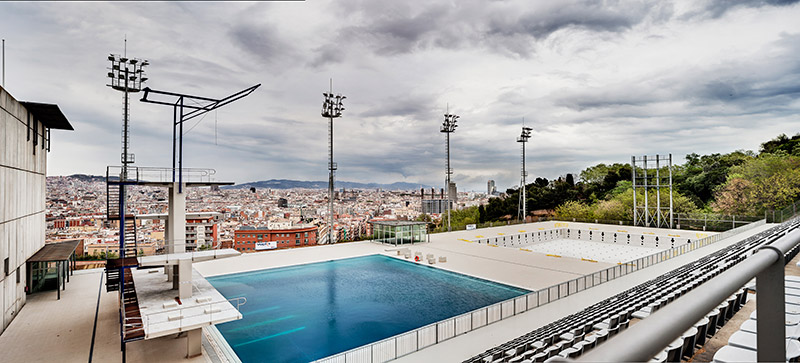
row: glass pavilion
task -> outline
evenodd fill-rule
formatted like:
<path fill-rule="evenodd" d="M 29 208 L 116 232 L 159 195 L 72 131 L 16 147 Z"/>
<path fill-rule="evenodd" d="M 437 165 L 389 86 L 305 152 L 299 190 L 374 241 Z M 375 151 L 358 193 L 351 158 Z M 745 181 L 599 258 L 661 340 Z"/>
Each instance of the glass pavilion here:
<path fill-rule="evenodd" d="M 405 221 L 372 221 L 373 229 L 373 240 L 378 242 L 396 245 L 401 244 L 409 244 L 427 242 L 427 222 Z"/>

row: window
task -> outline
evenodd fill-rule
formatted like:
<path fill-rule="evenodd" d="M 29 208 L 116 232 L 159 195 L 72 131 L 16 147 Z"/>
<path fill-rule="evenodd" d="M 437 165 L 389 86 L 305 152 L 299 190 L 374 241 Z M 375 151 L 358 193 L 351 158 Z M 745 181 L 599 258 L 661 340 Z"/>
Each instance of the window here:
<path fill-rule="evenodd" d="M 305 232 L 305 237 L 308 237 L 308 232 Z"/>
<path fill-rule="evenodd" d="M 300 238 L 300 233 L 296 233 L 296 237 L 295 235 L 296 238 Z"/>
<path fill-rule="evenodd" d="M 8 257 L 4 259 L 4 273 L 7 277 L 9 275 L 10 261 Z"/>
<path fill-rule="evenodd" d="M 299 246 L 300 245 L 300 241 L 298 238 L 296 241 L 296 245 Z"/>
<path fill-rule="evenodd" d="M 21 277 L 20 268 L 19 266 L 16 270 L 16 283 L 20 283 L 21 281 Z"/>

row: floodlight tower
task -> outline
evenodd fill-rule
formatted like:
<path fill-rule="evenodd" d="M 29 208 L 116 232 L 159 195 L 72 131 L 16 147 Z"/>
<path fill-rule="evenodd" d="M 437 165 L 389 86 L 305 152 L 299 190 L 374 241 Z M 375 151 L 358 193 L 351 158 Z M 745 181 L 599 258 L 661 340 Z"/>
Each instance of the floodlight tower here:
<path fill-rule="evenodd" d="M 330 92 L 324 94 L 324 101 L 321 113 L 322 117 L 329 118 L 329 220 L 328 243 L 333 243 L 332 230 L 333 232 L 333 208 L 334 186 L 334 174 L 337 169 L 337 164 L 333 162 L 333 119 L 341 117 L 344 109 L 343 104 L 343 100 L 347 97 L 340 94 L 334 94 L 332 90 L 332 79 L 330 82 Z"/>
<path fill-rule="evenodd" d="M 531 132 L 532 128 L 524 126 L 524 118 L 523 123 L 521 135 L 517 138 L 517 142 L 522 143 L 522 154 L 521 161 L 522 165 L 521 170 L 521 176 L 520 195 L 518 213 L 518 220 L 521 214 L 523 224 L 527 215 L 526 202 L 526 179 L 527 175 L 526 166 L 526 161 L 525 146 L 531 136 Z"/>
<path fill-rule="evenodd" d="M 142 60 L 134 58 L 129 59 L 126 55 L 120 56 L 121 55 L 109 54 L 108 59 L 112 63 L 107 74 L 110 80 L 109 87 L 116 90 L 123 92 L 123 116 L 122 139 L 122 151 L 121 156 L 122 170 L 121 181 L 127 181 L 128 166 L 135 162 L 135 155 L 129 152 L 130 145 L 129 122 L 129 93 L 137 93 L 142 89 L 142 85 L 147 79 L 143 68 L 149 64 L 147 60 Z"/>
<path fill-rule="evenodd" d="M 451 232 L 450 217 L 450 204 L 451 202 L 449 198 L 450 192 L 450 188 L 451 176 L 453 172 L 450 166 L 450 134 L 454 132 L 455 128 L 457 127 L 456 123 L 459 116 L 454 114 L 450 114 L 448 109 L 448 113 L 444 114 L 444 121 L 441 127 L 440 132 L 446 133 L 446 188 L 448 195 L 448 199 L 446 199 L 446 206 L 448 218 L 448 232 Z"/>

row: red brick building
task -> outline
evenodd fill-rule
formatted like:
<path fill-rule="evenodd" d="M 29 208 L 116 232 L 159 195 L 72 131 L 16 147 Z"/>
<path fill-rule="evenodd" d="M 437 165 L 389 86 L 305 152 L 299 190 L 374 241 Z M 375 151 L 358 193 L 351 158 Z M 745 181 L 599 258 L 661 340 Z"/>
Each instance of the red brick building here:
<path fill-rule="evenodd" d="M 244 227 L 235 231 L 233 248 L 241 252 L 246 253 L 276 249 L 281 249 L 317 245 L 317 227 L 313 225 L 305 225 L 288 228 L 274 229 L 269 229 L 266 227 Z"/>

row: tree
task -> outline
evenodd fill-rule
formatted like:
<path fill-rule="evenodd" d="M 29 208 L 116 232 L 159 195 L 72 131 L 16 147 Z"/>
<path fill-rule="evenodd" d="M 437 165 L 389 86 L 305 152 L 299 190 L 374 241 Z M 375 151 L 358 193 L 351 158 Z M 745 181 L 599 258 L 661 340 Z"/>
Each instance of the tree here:
<path fill-rule="evenodd" d="M 727 181 L 715 193 L 716 202 L 711 206 L 722 213 L 740 213 L 754 215 L 760 215 L 764 210 L 781 208 L 800 198 L 800 158 L 780 153 L 763 153 L 756 158 L 751 159 L 741 165 L 731 168 Z"/>
<path fill-rule="evenodd" d="M 750 198 L 751 190 L 753 186 L 752 182 L 741 178 L 732 178 L 716 192 L 715 200 L 712 204 L 712 208 L 717 211 L 722 213 L 736 215 L 754 214 L 754 206 Z"/>
<path fill-rule="evenodd" d="M 771 140 L 761 144 L 760 153 L 783 153 L 790 155 L 800 156 L 800 132 L 790 138 L 786 134 L 782 134 Z"/>
<path fill-rule="evenodd" d="M 578 201 L 567 201 L 555 209 L 556 214 L 556 218 L 568 220 L 573 218 L 582 219 L 594 219 L 594 214 L 592 208 L 590 206 Z"/>

